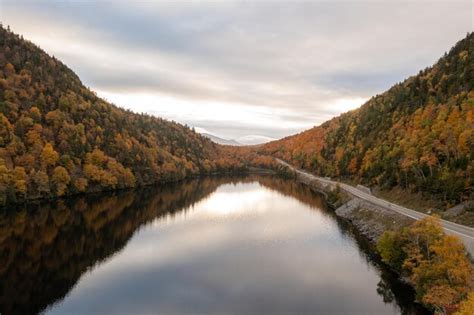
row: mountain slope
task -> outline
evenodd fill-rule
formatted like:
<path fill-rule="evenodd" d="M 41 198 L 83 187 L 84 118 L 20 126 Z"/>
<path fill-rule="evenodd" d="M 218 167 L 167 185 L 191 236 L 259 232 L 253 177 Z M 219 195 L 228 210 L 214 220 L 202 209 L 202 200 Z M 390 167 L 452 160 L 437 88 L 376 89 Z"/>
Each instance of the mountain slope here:
<path fill-rule="evenodd" d="M 30 42 L 4 28 L 0 28 L 0 205 L 25 199 L 66 195 L 81 192 L 108 190 L 180 179 L 193 174 L 210 172 L 216 170 L 217 145 L 186 127 L 176 123 L 146 115 L 136 114 L 119 108 L 99 98 L 81 83 L 80 79 L 65 65 Z"/>
<path fill-rule="evenodd" d="M 201 135 L 211 140 L 215 143 L 223 145 L 241 146 L 242 144 L 232 139 L 224 139 L 211 134 L 205 133 L 201 133 Z"/>
<path fill-rule="evenodd" d="M 317 127 L 293 136 L 267 144 L 261 149 L 262 153 L 277 156 L 294 164 L 324 176 L 347 178 L 360 182 L 385 188 L 397 186 L 436 195 L 447 203 L 457 202 L 462 199 L 473 198 L 474 169 L 474 35 L 472 33 L 459 42 L 433 66 L 424 70 L 402 82 L 397 84 L 383 94 L 375 96 L 359 109 L 343 114 Z"/>

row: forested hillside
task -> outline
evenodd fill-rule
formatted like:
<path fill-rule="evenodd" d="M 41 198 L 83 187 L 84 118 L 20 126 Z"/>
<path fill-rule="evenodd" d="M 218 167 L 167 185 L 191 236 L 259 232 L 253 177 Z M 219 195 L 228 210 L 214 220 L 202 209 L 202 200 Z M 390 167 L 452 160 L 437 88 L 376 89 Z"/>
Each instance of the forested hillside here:
<path fill-rule="evenodd" d="M 0 205 L 21 200 L 72 194 L 82 192 L 108 190 L 180 179 L 193 174 L 210 172 L 233 166 L 217 158 L 218 146 L 185 126 L 147 115 L 137 114 L 119 108 L 101 99 L 83 85 L 78 77 L 65 65 L 30 42 L 4 28 L 0 28 Z"/>
<path fill-rule="evenodd" d="M 294 136 L 270 143 L 262 147 L 261 152 L 279 157 L 301 167 L 323 176 L 346 178 L 382 188 L 391 188 L 396 186 L 437 196 L 447 204 L 458 202 L 463 199 L 473 198 L 474 170 L 474 34 L 472 33 L 459 42 L 433 66 L 424 70 L 391 88 L 386 92 L 372 98 L 359 109 L 346 113 L 319 126 Z"/>
<path fill-rule="evenodd" d="M 217 171 L 242 170 L 250 166 L 276 167 L 270 156 L 276 156 L 320 175 L 343 178 L 383 188 L 399 187 L 435 195 L 449 204 L 473 197 L 474 171 L 474 34 L 469 34 L 435 64 L 371 99 L 359 109 L 344 114 L 308 131 L 261 146 L 240 148 L 219 146 L 185 126 L 145 114 L 137 114 L 117 107 L 98 97 L 82 83 L 72 70 L 28 41 L 0 26 L 0 205 L 30 199 L 61 196 L 84 192 L 118 189 L 181 179 L 191 175 L 208 173 Z"/>

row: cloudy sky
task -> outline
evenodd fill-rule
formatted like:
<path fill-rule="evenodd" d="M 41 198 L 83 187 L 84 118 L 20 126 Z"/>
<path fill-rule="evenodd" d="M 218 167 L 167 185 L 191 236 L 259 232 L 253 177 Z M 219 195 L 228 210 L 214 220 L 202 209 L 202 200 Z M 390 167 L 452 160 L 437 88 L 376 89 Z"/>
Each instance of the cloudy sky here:
<path fill-rule="evenodd" d="M 472 0 L 418 1 L 221 1 L 208 2 L 196 1 L 86 1 L 0 0 L 0 18 L 3 23 L 63 61 L 79 75 L 85 84 L 113 103 L 140 112 L 145 112 L 187 124 L 225 138 L 236 138 L 246 142 L 256 139 L 280 138 L 317 125 L 345 111 L 355 108 L 372 96 L 435 62 L 442 54 L 473 29 L 474 10 Z"/>

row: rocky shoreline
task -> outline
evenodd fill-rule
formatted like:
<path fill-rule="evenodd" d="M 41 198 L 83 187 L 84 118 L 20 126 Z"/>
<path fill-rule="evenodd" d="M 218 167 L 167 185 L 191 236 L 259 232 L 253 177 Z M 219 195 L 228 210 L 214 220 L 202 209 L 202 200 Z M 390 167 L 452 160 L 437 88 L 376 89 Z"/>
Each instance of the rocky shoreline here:
<path fill-rule="evenodd" d="M 414 222 L 414 220 L 410 218 L 374 205 L 358 198 L 352 198 L 351 200 L 336 209 L 335 208 L 335 213 L 339 216 L 349 221 L 358 229 L 360 233 L 368 238 L 372 242 L 376 243 L 380 237 L 385 231 L 392 230 L 397 230 L 408 226 Z"/>
<path fill-rule="evenodd" d="M 333 187 L 320 183 L 316 180 L 308 180 L 308 177 L 295 173 L 296 180 L 306 185 L 310 186 L 313 190 L 323 194 L 329 206 L 335 211 L 336 215 L 350 222 L 356 227 L 361 234 L 368 238 L 371 242 L 376 243 L 380 237 L 385 231 L 396 230 L 406 227 L 413 223 L 415 220 L 400 214 L 383 208 L 351 195 L 342 191 L 336 191 Z"/>

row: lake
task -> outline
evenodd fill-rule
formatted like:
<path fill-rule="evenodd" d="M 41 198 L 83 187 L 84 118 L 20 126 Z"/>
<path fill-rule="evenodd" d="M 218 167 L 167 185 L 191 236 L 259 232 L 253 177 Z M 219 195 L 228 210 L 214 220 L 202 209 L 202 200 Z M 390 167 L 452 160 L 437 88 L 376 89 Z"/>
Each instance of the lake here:
<path fill-rule="evenodd" d="M 356 232 L 351 225 L 339 219 L 327 208 L 321 195 L 294 181 L 268 176 L 251 176 L 234 178 L 219 177 L 199 179 L 158 187 L 151 187 L 139 190 L 72 198 L 10 210 L 0 216 L 0 311 L 1 315 L 16 314 L 189 314 L 425 314 L 425 310 L 413 302 L 413 291 L 380 264 L 368 242 Z"/>

